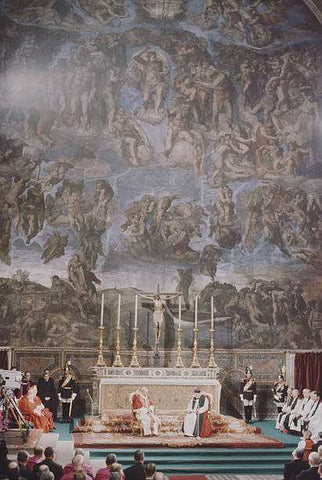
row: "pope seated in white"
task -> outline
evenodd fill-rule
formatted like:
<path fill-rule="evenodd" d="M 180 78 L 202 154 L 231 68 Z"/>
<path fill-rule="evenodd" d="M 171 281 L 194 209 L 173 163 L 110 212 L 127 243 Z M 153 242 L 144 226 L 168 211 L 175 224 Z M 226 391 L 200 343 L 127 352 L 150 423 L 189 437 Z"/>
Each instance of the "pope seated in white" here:
<path fill-rule="evenodd" d="M 153 403 L 148 395 L 148 390 L 146 387 L 142 387 L 139 391 L 135 392 L 131 395 L 132 410 L 138 420 L 142 423 L 144 436 L 148 436 L 153 435 L 157 437 L 160 425 L 160 420 L 155 414 L 155 409 Z"/>

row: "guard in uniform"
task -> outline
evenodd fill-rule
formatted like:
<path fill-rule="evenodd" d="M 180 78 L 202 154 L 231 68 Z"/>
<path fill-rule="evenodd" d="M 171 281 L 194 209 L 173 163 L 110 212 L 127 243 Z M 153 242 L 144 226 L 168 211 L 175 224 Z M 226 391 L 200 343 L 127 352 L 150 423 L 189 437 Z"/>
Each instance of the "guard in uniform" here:
<path fill-rule="evenodd" d="M 252 419 L 252 413 L 253 407 L 256 401 L 257 395 L 256 386 L 256 382 L 253 377 L 253 373 L 251 365 L 250 367 L 246 367 L 246 373 L 244 378 L 241 382 L 240 387 L 240 398 L 242 402 L 244 407 L 244 411 L 245 419 L 246 423 L 250 423 Z"/>
<path fill-rule="evenodd" d="M 278 381 L 274 383 L 274 386 L 272 390 L 274 398 L 274 402 L 277 408 L 278 415 L 280 413 L 281 413 L 287 397 L 288 387 L 284 379 L 284 376 L 280 373 L 278 377 Z"/>
<path fill-rule="evenodd" d="M 75 399 L 77 395 L 77 386 L 74 378 L 70 370 L 70 364 L 71 363 L 67 362 L 64 368 L 64 375 L 60 378 L 58 388 L 58 398 L 62 405 L 62 419 L 63 423 L 69 423 L 71 418 L 72 412 L 72 404 Z"/>

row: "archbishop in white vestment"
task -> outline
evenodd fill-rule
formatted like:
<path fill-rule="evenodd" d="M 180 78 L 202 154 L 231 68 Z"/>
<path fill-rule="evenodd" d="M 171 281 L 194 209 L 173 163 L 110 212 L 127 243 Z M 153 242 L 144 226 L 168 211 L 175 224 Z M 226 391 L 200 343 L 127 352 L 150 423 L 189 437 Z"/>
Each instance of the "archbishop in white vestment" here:
<path fill-rule="evenodd" d="M 192 397 L 188 404 L 187 411 L 184 419 L 183 430 L 185 436 L 206 437 L 210 436 L 212 431 L 210 422 L 209 418 L 210 400 L 209 402 L 210 396 L 207 394 L 202 393 L 200 389 L 196 388 Z"/>

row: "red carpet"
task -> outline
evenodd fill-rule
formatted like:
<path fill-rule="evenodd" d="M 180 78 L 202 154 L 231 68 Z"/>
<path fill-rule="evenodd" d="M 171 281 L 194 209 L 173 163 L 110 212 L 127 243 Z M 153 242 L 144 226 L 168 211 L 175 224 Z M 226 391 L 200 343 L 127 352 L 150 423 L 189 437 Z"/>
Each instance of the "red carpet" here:
<path fill-rule="evenodd" d="M 206 476 L 202 475 L 175 475 L 169 477 L 169 480 L 206 480 Z"/>

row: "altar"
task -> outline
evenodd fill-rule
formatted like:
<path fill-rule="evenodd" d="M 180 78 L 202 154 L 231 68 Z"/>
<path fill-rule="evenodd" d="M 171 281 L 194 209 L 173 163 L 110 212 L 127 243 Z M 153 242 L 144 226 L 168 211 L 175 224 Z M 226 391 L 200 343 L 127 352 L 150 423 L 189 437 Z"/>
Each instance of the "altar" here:
<path fill-rule="evenodd" d="M 158 412 L 170 412 L 174 414 L 183 414 L 196 386 L 211 396 L 211 412 L 219 415 L 221 387 L 220 382 L 216 379 L 218 370 L 213 368 L 135 368 L 129 367 L 117 368 L 95 366 L 93 370 L 93 390 L 95 394 L 93 407 L 96 414 L 103 416 L 110 413 L 131 413 L 130 394 L 143 386 L 149 388 L 149 394 Z"/>

